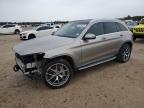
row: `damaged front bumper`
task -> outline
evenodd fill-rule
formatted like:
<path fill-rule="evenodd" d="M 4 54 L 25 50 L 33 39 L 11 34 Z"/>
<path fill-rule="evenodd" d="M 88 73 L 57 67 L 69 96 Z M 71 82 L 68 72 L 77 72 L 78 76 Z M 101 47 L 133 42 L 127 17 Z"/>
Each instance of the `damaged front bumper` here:
<path fill-rule="evenodd" d="M 26 75 L 27 74 L 34 73 L 38 72 L 36 73 L 41 73 L 42 71 L 43 61 L 44 63 L 43 56 L 46 54 L 42 53 L 38 53 L 26 55 L 21 55 L 17 53 L 15 53 L 15 57 L 16 65 L 14 65 L 13 70 L 16 72 L 20 70 Z"/>

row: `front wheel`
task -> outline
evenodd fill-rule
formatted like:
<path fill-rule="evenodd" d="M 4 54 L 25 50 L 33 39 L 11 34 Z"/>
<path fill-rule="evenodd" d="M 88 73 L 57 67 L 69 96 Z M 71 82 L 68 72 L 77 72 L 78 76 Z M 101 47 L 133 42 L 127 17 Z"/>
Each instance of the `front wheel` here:
<path fill-rule="evenodd" d="M 33 39 L 37 37 L 33 34 L 30 34 L 28 37 L 28 39 Z"/>
<path fill-rule="evenodd" d="M 129 61 L 131 54 L 131 46 L 128 44 L 124 44 L 120 49 L 116 59 L 117 62 L 124 63 L 128 61 Z"/>
<path fill-rule="evenodd" d="M 45 84 L 49 87 L 55 89 L 61 88 L 67 85 L 71 79 L 73 75 L 73 70 L 70 65 L 66 60 L 62 59 L 57 59 L 51 62 L 46 65 L 43 71 L 43 76 Z"/>

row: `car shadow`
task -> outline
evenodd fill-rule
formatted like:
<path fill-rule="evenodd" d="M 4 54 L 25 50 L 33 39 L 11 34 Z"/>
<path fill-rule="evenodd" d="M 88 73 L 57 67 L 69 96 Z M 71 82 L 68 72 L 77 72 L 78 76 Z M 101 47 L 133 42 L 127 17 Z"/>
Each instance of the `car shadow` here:
<path fill-rule="evenodd" d="M 144 44 L 144 39 L 138 39 L 133 43 L 140 43 Z"/>
<path fill-rule="evenodd" d="M 80 81 L 89 75 L 98 73 L 99 72 L 100 72 L 105 69 L 105 68 L 114 66 L 118 64 L 118 63 L 114 61 L 110 61 L 110 62 L 105 63 L 95 66 L 79 71 L 75 71 L 74 74 L 74 75 L 68 86 L 73 86 L 76 82 Z M 46 90 L 51 90 L 50 88 L 46 87 L 42 78 L 38 77 L 34 77 L 30 78 L 32 77 L 26 77 L 25 75 L 24 80 L 25 78 L 25 83 L 23 84 L 26 84 L 27 88 L 31 88 L 35 89 L 33 88 L 41 90 L 43 89 L 44 90 L 48 89 Z"/>
<path fill-rule="evenodd" d="M 100 72 L 104 69 L 108 67 L 111 67 L 117 65 L 118 63 L 114 61 L 109 61 L 111 62 L 105 62 L 107 63 L 100 64 L 96 66 L 91 67 L 83 70 L 77 71 L 74 73 L 73 79 L 72 83 L 76 83 L 75 82 L 82 79 L 87 76 L 91 74 L 94 74 Z"/>

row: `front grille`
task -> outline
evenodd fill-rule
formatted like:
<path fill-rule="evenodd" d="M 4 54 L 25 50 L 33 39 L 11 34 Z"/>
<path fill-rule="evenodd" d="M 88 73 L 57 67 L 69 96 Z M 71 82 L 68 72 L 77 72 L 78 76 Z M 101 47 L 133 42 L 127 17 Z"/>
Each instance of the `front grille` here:
<path fill-rule="evenodd" d="M 137 32 L 144 32 L 144 28 L 135 28 L 133 29 Z"/>

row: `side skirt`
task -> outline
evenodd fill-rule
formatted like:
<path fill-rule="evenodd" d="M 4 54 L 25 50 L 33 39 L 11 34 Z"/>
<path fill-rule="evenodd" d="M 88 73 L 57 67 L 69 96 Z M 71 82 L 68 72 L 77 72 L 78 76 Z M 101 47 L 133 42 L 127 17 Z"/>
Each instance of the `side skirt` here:
<path fill-rule="evenodd" d="M 109 61 L 111 61 L 117 58 L 115 57 L 111 57 L 113 58 L 109 58 L 101 61 L 96 62 L 83 66 L 77 69 L 80 70 L 87 69 L 87 68 L 95 66 L 101 64 L 105 63 Z"/>

